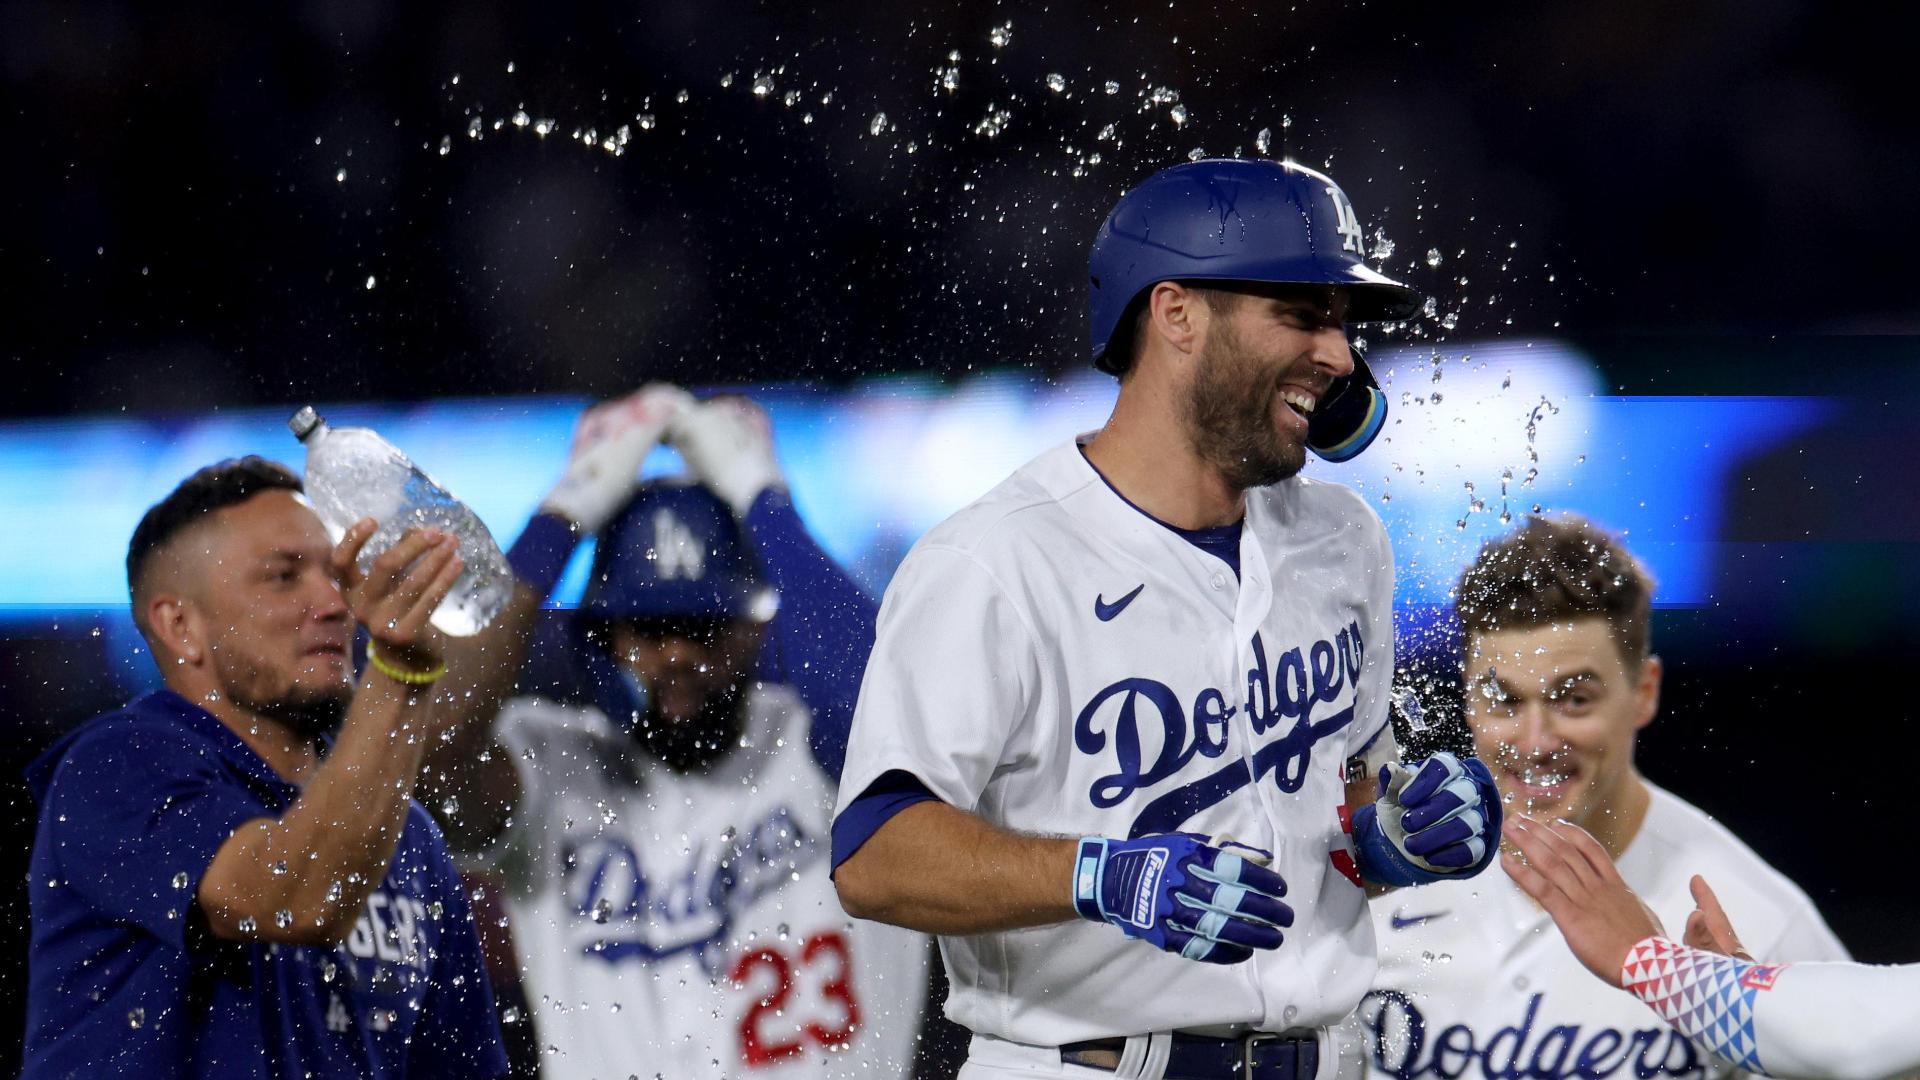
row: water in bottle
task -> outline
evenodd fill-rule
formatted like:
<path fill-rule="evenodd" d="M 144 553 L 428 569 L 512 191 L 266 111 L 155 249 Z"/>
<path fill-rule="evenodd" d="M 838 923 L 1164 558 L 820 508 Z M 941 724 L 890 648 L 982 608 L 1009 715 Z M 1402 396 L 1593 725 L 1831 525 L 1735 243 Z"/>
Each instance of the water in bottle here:
<path fill-rule="evenodd" d="M 470 509 L 413 464 L 400 450 L 370 429 L 359 427 L 331 428 L 310 406 L 299 409 L 288 425 L 306 447 L 305 494 L 336 543 L 352 523 L 368 516 L 377 520 L 378 529 L 360 551 L 358 562 L 363 573 L 410 528 L 432 528 L 455 536 L 465 568 L 450 593 L 429 618 L 433 625 L 451 636 L 469 636 L 484 628 L 506 606 L 515 585 L 512 570 L 485 525 Z"/>

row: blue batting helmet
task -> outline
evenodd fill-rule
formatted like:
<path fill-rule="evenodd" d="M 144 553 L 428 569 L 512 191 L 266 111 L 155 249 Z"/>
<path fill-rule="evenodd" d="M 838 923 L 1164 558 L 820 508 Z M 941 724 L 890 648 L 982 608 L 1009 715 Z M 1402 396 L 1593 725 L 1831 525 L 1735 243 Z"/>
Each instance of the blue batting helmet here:
<path fill-rule="evenodd" d="M 631 501 L 600 534 L 588 584 L 579 607 L 583 616 L 600 619 L 699 618 L 743 619 L 764 622 L 772 617 L 776 604 L 773 590 L 765 583 L 728 507 L 703 487 L 687 483 L 657 482 L 642 486 Z"/>
<path fill-rule="evenodd" d="M 1299 165 L 1266 160 L 1209 159 L 1170 167 L 1152 175 L 1120 199 L 1097 234 L 1089 256 L 1090 316 L 1094 364 L 1100 370 L 1119 375 L 1129 358 L 1108 353 L 1136 301 L 1157 282 L 1173 280 L 1211 282 L 1334 285 L 1349 295 L 1349 322 L 1403 319 L 1417 311 L 1419 300 L 1413 289 L 1366 266 L 1364 232 L 1348 197 L 1328 176 Z M 1362 356 L 1354 352 L 1355 374 L 1338 382 L 1315 410 L 1307 444 L 1321 457 L 1342 462 L 1364 450 L 1384 424 L 1387 404 Z"/>

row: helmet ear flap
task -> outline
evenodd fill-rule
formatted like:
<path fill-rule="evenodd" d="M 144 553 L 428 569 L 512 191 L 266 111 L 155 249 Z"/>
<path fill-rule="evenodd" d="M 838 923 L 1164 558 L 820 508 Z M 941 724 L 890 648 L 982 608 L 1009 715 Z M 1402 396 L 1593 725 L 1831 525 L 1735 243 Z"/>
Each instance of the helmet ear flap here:
<path fill-rule="evenodd" d="M 1361 352 L 1349 345 L 1354 370 L 1349 375 L 1337 380 L 1315 410 L 1309 422 L 1307 447 L 1322 459 L 1338 463 L 1354 458 L 1369 446 L 1383 428 L 1388 409 L 1387 401 Z"/>

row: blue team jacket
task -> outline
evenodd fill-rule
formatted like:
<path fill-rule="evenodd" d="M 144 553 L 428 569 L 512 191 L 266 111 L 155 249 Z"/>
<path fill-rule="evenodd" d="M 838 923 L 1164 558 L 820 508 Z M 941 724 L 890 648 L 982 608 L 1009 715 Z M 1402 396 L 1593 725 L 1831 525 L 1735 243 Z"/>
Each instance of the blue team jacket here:
<path fill-rule="evenodd" d="M 411 806 L 396 853 L 348 940 L 333 948 L 230 942 L 212 938 L 192 901 L 215 852 L 243 821 L 282 814 L 299 794 L 217 719 L 172 692 L 161 690 L 83 725 L 29 767 L 27 775 L 41 812 L 30 867 L 31 940 L 24 1077 L 254 1077 L 491 1078 L 505 1074 L 507 1064 L 467 898 L 437 826 L 417 803 Z"/>

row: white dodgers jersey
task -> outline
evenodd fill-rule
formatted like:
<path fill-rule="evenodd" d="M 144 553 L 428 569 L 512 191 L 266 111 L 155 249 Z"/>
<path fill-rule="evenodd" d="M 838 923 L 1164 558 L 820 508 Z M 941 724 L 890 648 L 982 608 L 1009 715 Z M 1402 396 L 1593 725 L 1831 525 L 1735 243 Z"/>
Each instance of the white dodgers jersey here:
<path fill-rule="evenodd" d="M 909 771 L 942 800 L 1004 828 L 1040 835 L 1131 837 L 1183 830 L 1269 849 L 1297 919 L 1280 948 L 1233 967 L 1192 962 L 1083 919 L 1024 930 L 940 939 L 952 987 L 946 1013 L 975 1032 L 1038 1046 L 1144 1033 L 1219 1027 L 1279 1031 L 1328 1025 L 1349 1013 L 1370 985 L 1375 964 L 1371 924 L 1343 825 L 1344 763 L 1385 727 L 1392 665 L 1392 560 L 1380 521 L 1353 491 L 1299 477 L 1247 493 L 1238 579 L 1229 566 L 1135 509 L 1106 484 L 1071 441 L 1045 454 L 922 538 L 889 585 L 857 709 L 839 799 L 842 808 L 889 770 Z"/>
<path fill-rule="evenodd" d="M 1658 1077 L 1708 1078 L 1732 1075 L 1732 1069 L 1672 1030 L 1641 1000 L 1594 977 L 1575 958 L 1549 918 L 1496 866 L 1474 879 L 1401 890 L 1375 902 L 1381 964 L 1375 987 L 1357 1015 L 1371 1042 L 1370 1068 L 1375 1076 L 1414 1080 L 1647 1080 Z M 1713 886 L 1747 949 L 1764 961 L 1845 960 L 1846 952 L 1803 892 L 1702 812 L 1660 788 L 1651 788 L 1652 801 L 1642 827 L 1616 863 L 1623 878 L 1657 914 L 1669 934 L 1678 939 L 1694 906 L 1687 883 L 1698 872 Z"/>
<path fill-rule="evenodd" d="M 652 759 L 599 712 L 526 697 L 509 703 L 496 724 L 498 741 L 514 758 L 523 788 L 514 820 L 490 852 L 493 867 L 505 874 L 511 928 L 542 1044 L 557 1048 L 541 1060 L 549 1078 L 870 1078 L 906 1075 L 917 1037 L 927 978 L 928 946 L 920 934 L 849 919 L 828 877 L 830 781 L 808 751 L 809 711 L 788 686 L 764 686 L 750 693 L 744 743 L 698 774 L 677 775 Z"/>

